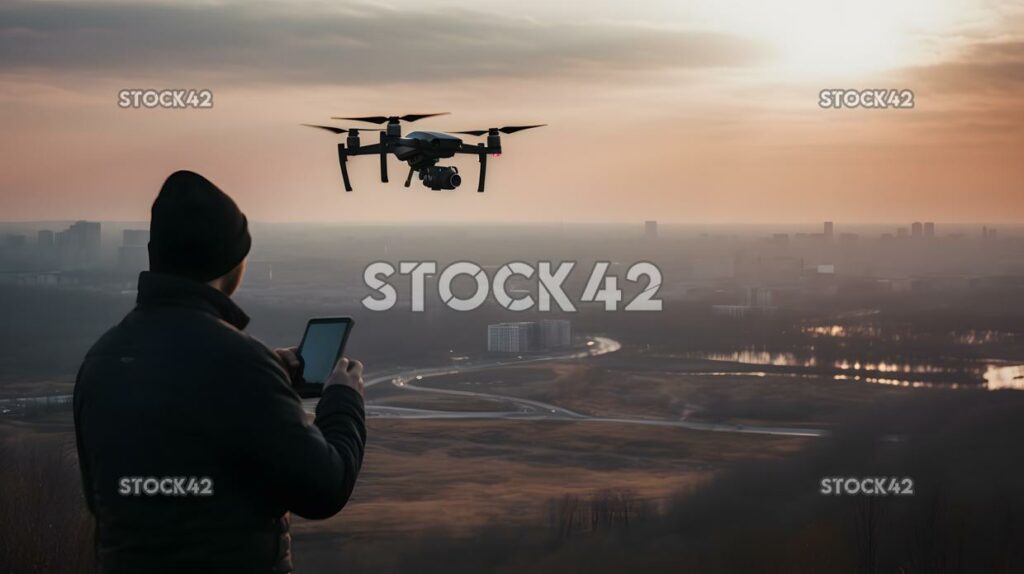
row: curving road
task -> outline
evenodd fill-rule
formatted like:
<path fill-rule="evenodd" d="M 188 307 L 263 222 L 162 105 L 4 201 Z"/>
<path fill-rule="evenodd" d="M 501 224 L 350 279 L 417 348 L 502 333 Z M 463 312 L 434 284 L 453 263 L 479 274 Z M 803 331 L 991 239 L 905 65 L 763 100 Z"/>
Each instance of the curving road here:
<path fill-rule="evenodd" d="M 454 411 L 399 407 L 375 404 L 371 400 L 366 407 L 368 416 L 376 418 L 429 419 L 497 419 L 552 420 L 630 424 L 682 428 L 690 430 L 809 437 L 823 436 L 828 432 L 820 429 L 765 426 L 755 426 L 637 417 L 614 417 L 592 416 L 540 401 L 496 394 L 418 386 L 418 382 L 432 377 L 492 369 L 497 367 L 551 361 L 588 358 L 618 351 L 622 345 L 609 337 L 593 337 L 585 350 L 568 353 L 542 355 L 523 359 L 492 361 L 462 365 L 458 368 L 446 367 L 419 369 L 379 375 L 365 382 L 367 387 L 388 381 L 405 391 L 477 399 L 504 405 L 505 410 L 485 411 Z M 305 401 L 306 408 L 312 410 L 315 406 L 315 398 Z"/>

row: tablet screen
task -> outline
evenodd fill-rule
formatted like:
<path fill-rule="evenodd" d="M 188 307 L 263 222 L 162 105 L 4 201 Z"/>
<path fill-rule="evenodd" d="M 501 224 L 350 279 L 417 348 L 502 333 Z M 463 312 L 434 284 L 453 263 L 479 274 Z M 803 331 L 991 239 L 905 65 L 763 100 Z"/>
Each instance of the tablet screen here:
<path fill-rule="evenodd" d="M 341 355 L 350 323 L 347 319 L 317 319 L 309 321 L 300 351 L 304 364 L 303 377 L 307 383 L 322 384 L 331 372 L 338 359 Z"/>

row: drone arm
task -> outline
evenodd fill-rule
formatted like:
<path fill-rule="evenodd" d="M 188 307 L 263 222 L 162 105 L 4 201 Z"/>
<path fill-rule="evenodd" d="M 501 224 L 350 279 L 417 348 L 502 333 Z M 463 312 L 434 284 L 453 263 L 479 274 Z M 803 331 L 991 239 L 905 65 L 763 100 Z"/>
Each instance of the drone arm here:
<path fill-rule="evenodd" d="M 370 144 L 368 145 L 363 145 L 357 148 L 346 148 L 346 153 L 349 157 L 365 155 L 375 155 L 380 154 L 381 146 L 377 144 Z"/>
<path fill-rule="evenodd" d="M 457 153 L 477 155 L 482 154 L 501 154 L 501 148 L 488 147 L 483 144 L 478 144 L 474 145 L 470 144 L 463 144 L 454 152 Z"/>
<path fill-rule="evenodd" d="M 346 192 L 351 192 L 352 190 L 347 169 L 347 158 L 349 154 L 344 143 L 338 143 L 338 157 L 344 185 Z"/>

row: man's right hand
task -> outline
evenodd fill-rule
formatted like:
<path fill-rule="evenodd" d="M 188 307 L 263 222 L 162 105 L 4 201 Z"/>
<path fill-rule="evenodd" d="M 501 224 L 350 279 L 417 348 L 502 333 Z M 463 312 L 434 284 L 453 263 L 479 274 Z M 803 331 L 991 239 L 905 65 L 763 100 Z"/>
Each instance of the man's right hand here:
<path fill-rule="evenodd" d="M 363 396 L 364 392 L 363 371 L 363 364 L 357 360 L 351 360 L 343 357 L 336 364 L 333 370 L 324 383 L 324 390 L 333 385 L 343 385 L 351 387 Z"/>

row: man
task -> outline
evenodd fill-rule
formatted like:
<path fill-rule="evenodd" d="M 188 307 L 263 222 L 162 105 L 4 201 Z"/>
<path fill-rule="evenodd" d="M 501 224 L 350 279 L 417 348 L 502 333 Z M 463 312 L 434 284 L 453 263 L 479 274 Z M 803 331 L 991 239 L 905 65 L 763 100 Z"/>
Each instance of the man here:
<path fill-rule="evenodd" d="M 292 349 L 272 351 L 242 331 L 249 319 L 230 298 L 242 281 L 251 241 L 246 219 L 231 198 L 199 174 L 181 170 L 168 177 L 151 209 L 150 271 L 140 274 L 137 306 L 93 346 L 80 369 L 74 392 L 75 427 L 81 472 L 88 508 L 96 517 L 96 558 L 100 573 L 203 572 L 291 572 L 288 512 L 315 520 L 335 515 L 347 503 L 361 466 L 366 436 L 361 363 L 341 358 L 327 382 L 311 425 L 291 384 L 301 381 L 301 366 Z"/>

